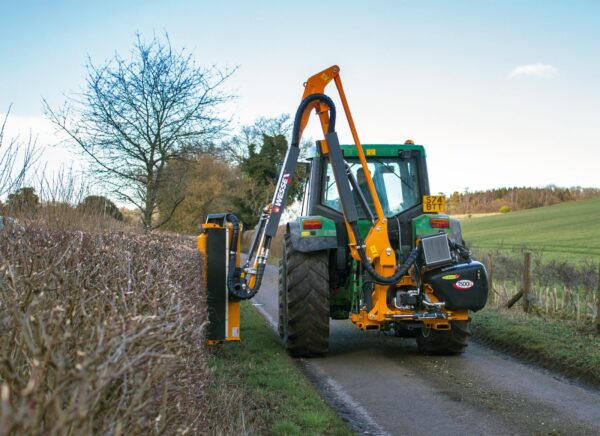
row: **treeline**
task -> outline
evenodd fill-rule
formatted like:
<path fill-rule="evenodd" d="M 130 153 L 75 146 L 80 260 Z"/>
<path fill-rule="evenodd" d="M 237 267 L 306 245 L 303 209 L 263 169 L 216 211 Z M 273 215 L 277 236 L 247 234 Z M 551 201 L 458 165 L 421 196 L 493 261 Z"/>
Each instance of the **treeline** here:
<path fill-rule="evenodd" d="M 57 129 L 73 140 L 69 144 L 86 158 L 86 175 L 82 180 L 71 171 L 48 176 L 42 162 L 37 162 L 41 154 L 35 143 L 5 138 L 3 129 L 9 120 L 8 113 L 0 123 L 0 215 L 23 219 L 34 219 L 51 214 L 60 223 L 65 221 L 64 217 L 109 217 L 119 222 L 143 227 L 146 232 L 157 229 L 194 233 L 209 213 L 234 212 L 248 229 L 257 223 L 262 209 L 270 202 L 287 149 L 291 128 L 290 115 L 258 119 L 253 123 L 234 130 L 221 105 L 234 98 L 222 85 L 236 71 L 198 66 L 189 52 L 173 49 L 167 35 L 146 41 L 138 35 L 129 59 L 116 54 L 100 69 L 88 60 L 86 77 L 87 83 L 83 96 L 69 96 L 63 106 L 52 107 L 44 100 L 44 113 Z M 299 197 L 301 181 L 296 176 L 289 194 L 290 203 Z M 107 196 L 88 196 L 92 189 Z"/>
<path fill-rule="evenodd" d="M 246 228 L 252 228 L 257 222 L 261 211 L 271 200 L 279 172 L 279 167 L 285 156 L 288 147 L 287 138 L 290 129 L 289 116 L 283 115 L 275 118 L 261 118 L 252 125 L 243 127 L 239 133 L 220 143 L 199 147 L 199 151 L 168 162 L 158 186 L 158 206 L 153 219 L 157 222 L 164 222 L 161 229 L 194 234 L 209 213 L 230 212 L 236 214 Z M 119 209 L 116 204 L 104 196 L 90 195 L 67 195 L 63 192 L 39 193 L 33 186 L 26 186 L 9 193 L 4 202 L 0 200 L 0 214 L 21 218 L 33 218 L 60 210 L 62 216 L 76 214 L 110 218 L 136 225 L 144 225 L 140 212 L 127 209 Z M 301 182 L 296 178 L 293 183 L 289 199 L 293 201 L 301 195 Z"/>
<path fill-rule="evenodd" d="M 29 217 L 33 217 L 41 208 L 56 207 L 61 207 L 74 209 L 83 214 L 103 216 L 113 218 L 119 221 L 124 221 L 123 213 L 119 209 L 111 200 L 103 196 L 92 195 L 88 195 L 76 205 L 72 205 L 65 201 L 41 202 L 40 198 L 33 187 L 23 187 L 8 195 L 6 203 L 0 202 L 0 210 L 3 214 Z"/>
<path fill-rule="evenodd" d="M 600 197 L 600 188 L 571 187 L 567 188 L 550 185 L 542 188 L 522 187 L 501 188 L 483 191 L 469 192 L 467 190 L 463 193 L 455 192 L 447 198 L 447 213 L 454 214 L 490 213 L 499 212 L 503 213 L 552 205 L 558 203 Z"/>
<path fill-rule="evenodd" d="M 237 134 L 220 143 L 202 147 L 200 151 L 184 159 L 174 160 L 167 164 L 162 183 L 158 191 L 158 212 L 161 216 L 156 221 L 165 221 L 163 229 L 194 234 L 209 213 L 231 212 L 236 214 L 246 228 L 251 228 L 257 223 L 262 209 L 271 201 L 279 173 L 279 168 L 284 159 L 288 146 L 287 138 L 291 129 L 290 120 L 288 114 L 271 118 L 261 118 L 251 125 L 242 127 Z M 301 181 L 295 177 L 290 193 L 289 201 L 293 201 L 301 195 Z"/>

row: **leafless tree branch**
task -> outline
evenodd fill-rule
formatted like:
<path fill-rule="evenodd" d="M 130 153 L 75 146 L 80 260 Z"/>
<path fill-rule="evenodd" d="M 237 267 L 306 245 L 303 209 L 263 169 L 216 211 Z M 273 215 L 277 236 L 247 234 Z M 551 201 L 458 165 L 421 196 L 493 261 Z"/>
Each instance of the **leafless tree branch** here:
<path fill-rule="evenodd" d="M 164 224 L 181 201 L 177 197 L 167 211 L 160 211 L 159 224 L 154 224 L 158 206 L 157 192 L 162 182 L 165 164 L 173 160 L 183 159 L 199 150 L 202 145 L 219 137 L 228 128 L 228 121 L 219 114 L 220 105 L 233 97 L 222 90 L 225 82 L 236 70 L 220 70 L 215 67 L 205 68 L 197 66 L 192 56 L 184 51 L 173 51 L 167 34 L 162 38 L 154 37 L 148 44 L 138 35 L 128 60 L 116 55 L 103 65 L 97 66 L 88 58 L 86 88 L 81 94 L 70 96 L 62 107 L 54 109 L 44 100 L 44 106 L 47 117 L 92 163 L 98 181 L 113 187 L 114 191 L 140 209 L 146 229 L 150 230 Z"/>
<path fill-rule="evenodd" d="M 23 143 L 18 135 L 6 141 L 6 127 L 10 114 L 12 105 L 10 105 L 4 118 L 1 122 L 0 133 L 0 197 L 15 191 L 24 186 L 31 170 L 40 155 L 35 138 L 33 138 L 31 133 L 26 141 Z"/>

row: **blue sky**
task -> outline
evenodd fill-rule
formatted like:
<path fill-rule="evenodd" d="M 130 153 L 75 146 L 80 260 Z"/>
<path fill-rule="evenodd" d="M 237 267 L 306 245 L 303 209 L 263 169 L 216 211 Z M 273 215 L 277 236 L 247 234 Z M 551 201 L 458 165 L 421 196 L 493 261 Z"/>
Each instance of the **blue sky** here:
<path fill-rule="evenodd" d="M 4 1 L 0 7 L 0 113 L 13 103 L 13 132 L 32 129 L 44 144 L 54 140 L 40 109 L 42 95 L 54 105 L 61 103 L 63 92 L 77 91 L 84 85 L 84 65 L 87 57 L 100 64 L 116 51 L 124 55 L 130 48 L 137 32 L 150 36 L 167 30 L 174 46 L 192 50 L 199 64 L 240 67 L 227 86 L 240 97 L 226 108 L 238 123 L 250 123 L 257 117 L 296 111 L 305 78 L 333 64 L 340 65 L 345 88 L 362 141 L 394 143 L 411 138 L 427 147 L 432 190 L 437 192 L 519 185 L 600 186 L 600 87 L 597 82 L 600 75 L 600 2 L 570 1 L 364 1 L 297 2 L 255 1 L 188 2 L 178 1 L 83 2 L 79 1 Z M 52 148 L 46 156 L 55 165 L 73 158 L 62 149 Z M 342 140 L 351 139 L 342 121 L 338 124 Z M 306 133 L 318 138 L 315 125 Z"/>

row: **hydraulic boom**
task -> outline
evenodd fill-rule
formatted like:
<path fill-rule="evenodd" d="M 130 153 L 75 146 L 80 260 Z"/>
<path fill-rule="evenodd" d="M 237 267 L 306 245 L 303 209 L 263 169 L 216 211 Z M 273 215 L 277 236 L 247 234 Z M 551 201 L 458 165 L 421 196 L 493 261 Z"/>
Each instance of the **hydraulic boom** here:
<path fill-rule="evenodd" d="M 402 267 L 397 268 L 395 254 L 388 237 L 387 223 L 356 129 L 342 84 L 338 66 L 333 66 L 307 79 L 301 104 L 295 116 L 291 143 L 285 158 L 272 201 L 263 211 L 249 250 L 248 259 L 239 276 L 241 280 L 235 283 L 235 293 L 242 298 L 251 298 L 259 289 L 268 257 L 271 242 L 276 233 L 286 202 L 300 152 L 299 146 L 303 132 L 309 120 L 310 112 L 314 110 L 318 115 L 325 139 L 321 141 L 321 149 L 328 155 L 339 194 L 349 238 L 349 245 L 353 258 L 363 263 L 376 282 L 389 285 L 397 282 L 404 275 L 416 257 L 417 250 Z M 352 179 L 348 174 L 335 129 L 337 118 L 335 103 L 323 93 L 326 86 L 333 81 L 337 88 L 362 167 L 370 195 L 374 203 L 375 215 L 372 228 L 363 242 L 357 228 L 358 214 L 351 189 Z"/>

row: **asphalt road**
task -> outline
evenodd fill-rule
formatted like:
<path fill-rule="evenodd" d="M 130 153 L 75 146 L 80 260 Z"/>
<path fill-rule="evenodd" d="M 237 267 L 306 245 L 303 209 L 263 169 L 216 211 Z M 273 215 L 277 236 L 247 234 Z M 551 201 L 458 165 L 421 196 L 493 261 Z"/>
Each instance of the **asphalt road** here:
<path fill-rule="evenodd" d="M 470 344 L 464 355 L 453 357 L 432 357 L 419 354 L 413 339 L 404 339 L 379 333 L 364 333 L 355 328 L 350 321 L 330 321 L 330 351 L 327 357 L 297 360 L 326 399 L 349 423 L 357 433 L 413 435 L 440 433 L 448 435 L 495 434 L 503 435 L 522 434 L 600 434 L 600 390 L 574 383 L 554 374 L 524 363 L 475 343 Z M 260 291 L 253 301 L 273 326 L 277 319 L 277 268 L 268 266 Z"/>

